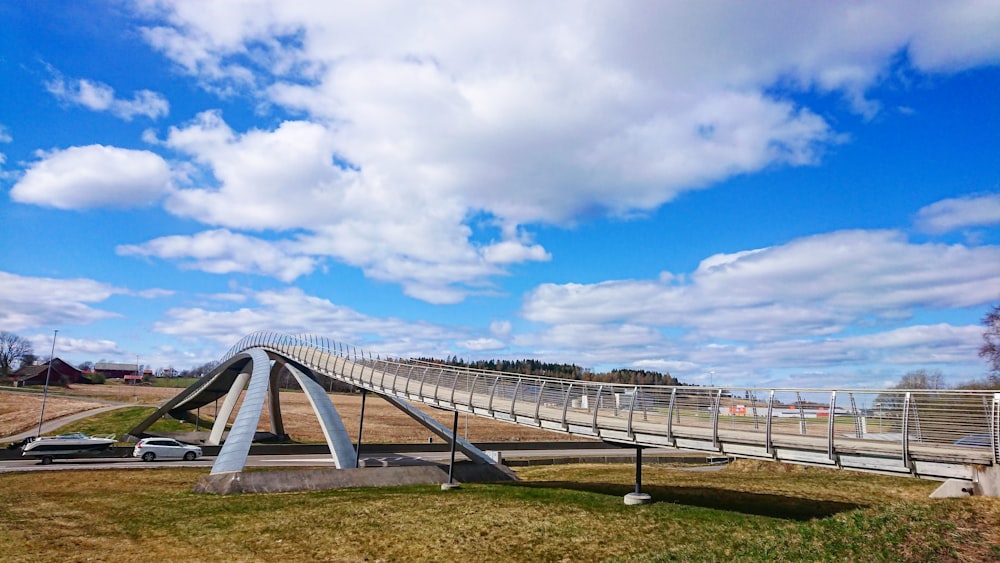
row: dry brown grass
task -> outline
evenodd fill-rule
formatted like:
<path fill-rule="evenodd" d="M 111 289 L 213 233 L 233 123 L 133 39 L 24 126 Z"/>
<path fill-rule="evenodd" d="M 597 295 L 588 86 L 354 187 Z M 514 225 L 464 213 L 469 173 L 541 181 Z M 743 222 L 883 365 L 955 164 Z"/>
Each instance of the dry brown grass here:
<path fill-rule="evenodd" d="M 432 434 L 404 413 L 375 395 L 369 394 L 366 401 L 363 440 L 367 443 L 402 443 L 425 442 Z M 486 419 L 470 415 L 459 414 L 459 434 L 474 442 L 580 440 L 575 437 Z M 303 393 L 281 393 L 281 408 L 286 431 L 292 438 L 302 442 L 323 442 L 323 436 L 317 420 Z M 356 439 L 360 420 L 361 398 L 360 394 L 332 394 L 331 398 L 352 438 Z M 449 428 L 453 425 L 453 413 L 417 405 L 421 409 Z"/>
<path fill-rule="evenodd" d="M 12 435 L 37 427 L 42 401 L 42 395 L 24 394 L 0 393 L 0 437 Z M 93 402 L 49 396 L 45 402 L 45 421 L 72 414 L 97 408 L 103 405 Z"/>
<path fill-rule="evenodd" d="M 538 466 L 519 470 L 523 482 L 505 485 L 465 485 L 461 490 L 448 492 L 429 486 L 262 495 L 210 496 L 189 492 L 204 470 L 170 468 L 128 471 L 82 471 L 0 474 L 0 559 L 7 561 L 466 561 L 472 559 L 507 561 L 679 560 L 686 561 L 988 561 L 1000 557 L 1000 499 L 927 500 L 934 483 L 822 470 L 788 472 L 733 470 L 704 474 L 651 465 L 646 471 L 646 489 L 657 502 L 643 507 L 624 507 L 621 495 L 631 489 L 631 465 Z"/>
<path fill-rule="evenodd" d="M 433 435 L 408 416 L 374 394 L 369 394 L 366 401 L 363 440 L 367 443 L 412 443 L 425 442 Z M 580 440 L 571 436 L 460 414 L 459 419 L 459 434 L 475 442 L 510 441 L 541 441 Z M 70 389 L 59 389 L 58 394 L 125 402 L 132 404 L 156 406 L 179 393 L 183 389 L 107 384 L 105 385 L 75 386 Z M 282 417 L 286 432 L 293 440 L 304 443 L 323 442 L 325 438 L 305 394 L 298 392 L 283 391 L 280 397 Z M 40 395 L 0 392 L 0 437 L 26 430 L 37 424 L 41 401 Z M 333 393 L 331 399 L 338 410 L 350 436 L 356 441 L 360 422 L 361 394 Z M 99 404 L 50 395 L 46 403 L 45 420 L 93 408 Z M 417 405 L 450 429 L 453 422 L 453 413 Z M 217 405 L 213 403 L 199 410 L 201 418 L 210 421 L 215 419 Z M 263 431 L 270 430 L 269 413 L 266 405 L 258 428 Z M 236 418 L 237 408 L 231 417 L 230 423 Z"/>

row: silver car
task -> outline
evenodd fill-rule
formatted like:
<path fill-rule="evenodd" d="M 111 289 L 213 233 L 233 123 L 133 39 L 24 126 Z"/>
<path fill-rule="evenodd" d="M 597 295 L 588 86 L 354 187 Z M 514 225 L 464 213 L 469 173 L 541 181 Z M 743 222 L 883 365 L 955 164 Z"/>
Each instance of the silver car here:
<path fill-rule="evenodd" d="M 182 459 L 186 461 L 192 461 L 202 456 L 202 451 L 200 447 L 181 443 L 173 439 L 167 438 L 144 438 L 137 443 L 132 453 L 132 457 L 141 457 L 143 461 L 151 462 L 157 459 Z"/>

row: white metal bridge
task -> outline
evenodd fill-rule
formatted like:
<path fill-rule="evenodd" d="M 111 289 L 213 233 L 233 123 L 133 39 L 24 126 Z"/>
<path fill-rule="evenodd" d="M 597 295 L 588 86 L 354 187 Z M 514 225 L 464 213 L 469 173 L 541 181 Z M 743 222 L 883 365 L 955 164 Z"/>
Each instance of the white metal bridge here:
<path fill-rule="evenodd" d="M 830 389 L 785 389 L 620 385 L 494 372 L 396 359 L 382 359 L 318 336 L 259 332 L 248 335 L 230 349 L 215 370 L 158 411 L 131 433 L 137 436 L 165 412 L 190 411 L 224 395 L 238 397 L 249 380 L 246 397 L 213 472 L 241 470 L 243 460 L 223 460 L 235 433 L 254 433 L 261 413 L 244 414 L 255 387 L 247 364 L 252 362 L 260 406 L 280 366 L 290 367 L 304 385 L 340 467 L 355 462 L 354 454 L 334 408 L 322 409 L 318 374 L 382 396 L 417 418 L 422 415 L 409 403 L 420 403 L 442 409 L 634 447 L 671 447 L 706 451 L 721 455 L 946 480 L 952 494 L 1000 495 L 1000 394 L 993 391 Z M 274 419 L 277 403 L 276 385 L 271 385 L 272 428 L 281 421 Z M 220 414 L 221 426 L 213 431 L 216 442 L 233 406 Z M 481 454 L 472 445 L 458 440 L 469 458 Z"/>

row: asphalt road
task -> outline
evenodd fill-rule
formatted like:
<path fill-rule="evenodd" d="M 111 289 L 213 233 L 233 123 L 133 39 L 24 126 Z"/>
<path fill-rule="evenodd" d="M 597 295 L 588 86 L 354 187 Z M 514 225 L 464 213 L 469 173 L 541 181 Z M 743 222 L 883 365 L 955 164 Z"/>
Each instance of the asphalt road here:
<path fill-rule="evenodd" d="M 42 465 L 39 459 L 29 458 L 9 460 L 0 460 L 0 472 L 46 471 L 101 469 L 150 469 L 174 467 L 199 467 L 210 468 L 215 461 L 215 456 L 206 456 L 192 462 L 162 460 L 147 462 L 132 458 L 85 458 L 54 460 L 52 464 Z M 289 455 L 252 455 L 247 458 L 247 467 L 291 468 L 296 467 L 334 467 L 330 454 L 293 454 Z M 403 454 L 388 452 L 362 455 L 362 467 L 417 465 L 431 463 L 448 463 L 450 452 L 418 452 Z M 582 450 L 578 449 L 520 450 L 503 452 L 507 459 L 591 458 L 597 458 L 628 455 L 628 450 L 611 448 Z M 703 452 L 685 452 L 669 449 L 649 449 L 643 454 L 646 460 L 657 454 L 683 454 L 689 457 L 708 456 Z M 456 452 L 456 461 L 467 460 L 461 453 Z M 720 465 L 706 465 L 710 468 L 720 468 Z"/>
<path fill-rule="evenodd" d="M 48 465 L 42 465 L 39 459 L 32 458 L 0 461 L 0 472 L 79 470 L 92 469 L 150 469 L 176 467 L 199 467 L 210 468 L 215 462 L 215 456 L 206 456 L 192 462 L 167 460 L 148 462 L 132 458 L 93 458 L 57 459 Z M 333 467 L 333 461 L 329 455 L 295 455 L 271 456 L 248 456 L 247 467 Z M 425 454 L 400 455 L 384 454 L 361 457 L 367 467 L 390 465 L 407 465 L 427 463 L 429 461 L 447 461 L 447 454 L 443 455 L 437 452 L 429 452 Z M 464 456 L 456 455 L 456 460 L 465 460 Z"/>

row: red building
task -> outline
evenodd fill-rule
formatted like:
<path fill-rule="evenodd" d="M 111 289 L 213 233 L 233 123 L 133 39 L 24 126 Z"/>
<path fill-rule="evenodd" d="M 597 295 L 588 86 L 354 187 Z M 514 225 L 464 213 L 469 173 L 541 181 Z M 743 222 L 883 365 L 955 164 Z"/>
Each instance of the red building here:
<path fill-rule="evenodd" d="M 87 384 L 93 383 L 80 370 L 56 357 L 52 362 L 51 374 L 49 371 L 49 362 L 30 366 L 23 366 L 12 375 L 16 386 L 39 385 L 44 385 L 48 374 L 50 385 Z"/>

